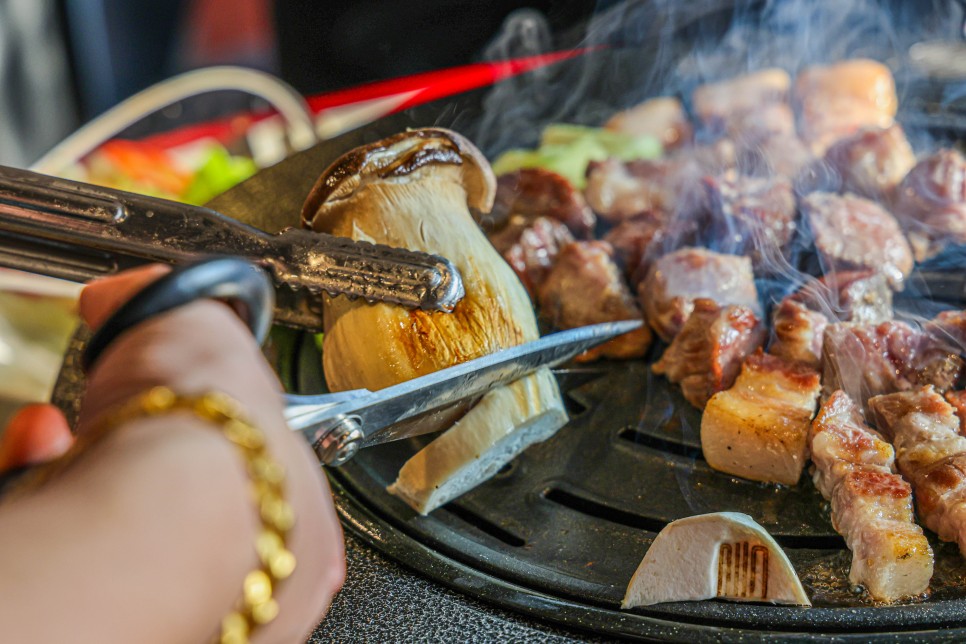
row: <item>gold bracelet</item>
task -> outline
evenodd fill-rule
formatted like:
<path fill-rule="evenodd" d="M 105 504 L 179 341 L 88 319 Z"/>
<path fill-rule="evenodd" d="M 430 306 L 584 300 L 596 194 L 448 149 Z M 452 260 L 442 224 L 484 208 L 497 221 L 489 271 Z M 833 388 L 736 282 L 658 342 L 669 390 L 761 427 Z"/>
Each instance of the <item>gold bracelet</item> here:
<path fill-rule="evenodd" d="M 56 476 L 111 431 L 132 421 L 180 411 L 189 412 L 198 418 L 218 427 L 224 437 L 237 447 L 245 462 L 260 523 L 255 545 L 259 566 L 247 574 L 243 583 L 243 594 L 235 609 L 222 619 L 220 635 L 214 640 L 223 644 L 245 644 L 257 626 L 268 624 L 277 616 L 279 608 L 272 592 L 278 583 L 291 575 L 296 565 L 295 556 L 287 548 L 287 537 L 295 522 L 294 510 L 284 498 L 285 470 L 268 452 L 264 434 L 245 418 L 240 404 L 226 394 L 211 392 L 198 395 L 180 395 L 166 387 L 156 387 L 119 406 L 96 421 L 63 456 L 36 468 L 6 497 L 5 501 L 19 496 Z"/>

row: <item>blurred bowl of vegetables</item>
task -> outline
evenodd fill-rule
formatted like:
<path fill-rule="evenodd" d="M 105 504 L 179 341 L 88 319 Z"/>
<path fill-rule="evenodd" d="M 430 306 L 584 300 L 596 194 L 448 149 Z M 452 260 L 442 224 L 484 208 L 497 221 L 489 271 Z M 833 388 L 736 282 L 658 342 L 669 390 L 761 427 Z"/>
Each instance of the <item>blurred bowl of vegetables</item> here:
<path fill-rule="evenodd" d="M 301 96 L 277 79 L 253 70 L 223 67 L 193 71 L 160 83 L 128 99 L 82 127 L 30 167 L 39 172 L 200 206 L 267 166 L 316 142 L 312 115 Z M 23 403 L 48 400 L 67 345 L 78 323 L 76 300 L 82 285 L 0 268 L 0 430 L 13 410 Z"/>

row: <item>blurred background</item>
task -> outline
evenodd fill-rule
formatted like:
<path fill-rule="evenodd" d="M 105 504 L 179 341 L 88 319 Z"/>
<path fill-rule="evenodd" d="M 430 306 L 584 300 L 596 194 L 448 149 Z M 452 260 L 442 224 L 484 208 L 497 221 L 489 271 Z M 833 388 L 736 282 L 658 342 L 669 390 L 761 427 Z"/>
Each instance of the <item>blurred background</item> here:
<path fill-rule="evenodd" d="M 540 11 L 554 32 L 564 33 L 591 15 L 600 2 L 581 0 L 564 3 L 547 0 L 435 0 L 407 3 L 386 0 L 360 0 L 339 3 L 299 0 L 0 0 L 0 163 L 26 166 L 80 125 L 133 94 L 165 78 L 199 67 L 226 64 L 240 65 L 273 73 L 307 96 L 376 80 L 477 61 L 509 15 L 524 7 Z"/>

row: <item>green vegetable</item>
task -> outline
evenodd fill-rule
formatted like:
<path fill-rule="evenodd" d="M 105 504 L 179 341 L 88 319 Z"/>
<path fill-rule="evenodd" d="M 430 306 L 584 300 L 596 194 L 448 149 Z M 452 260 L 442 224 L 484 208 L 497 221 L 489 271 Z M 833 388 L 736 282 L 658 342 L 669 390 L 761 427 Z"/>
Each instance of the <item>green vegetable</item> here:
<path fill-rule="evenodd" d="M 658 158 L 662 153 L 662 147 L 656 138 L 649 136 L 634 136 L 603 129 L 571 124 L 551 124 L 544 129 L 539 148 L 535 150 L 513 149 L 506 151 L 492 163 L 495 174 L 505 174 L 523 168 L 538 167 L 553 171 L 563 176 L 579 189 L 584 187 L 586 171 L 589 162 L 611 158 L 617 158 L 625 161 Z"/>
<path fill-rule="evenodd" d="M 224 147 L 215 145 L 209 150 L 207 156 L 196 173 L 191 183 L 180 199 L 184 202 L 197 205 L 203 204 L 254 174 L 258 169 L 254 161 L 248 158 L 232 156 Z"/>

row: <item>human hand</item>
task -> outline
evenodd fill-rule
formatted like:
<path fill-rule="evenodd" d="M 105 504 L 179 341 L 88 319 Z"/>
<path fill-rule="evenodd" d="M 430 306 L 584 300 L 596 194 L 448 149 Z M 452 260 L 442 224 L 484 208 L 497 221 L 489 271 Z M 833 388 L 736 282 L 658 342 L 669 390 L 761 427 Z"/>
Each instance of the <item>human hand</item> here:
<path fill-rule="evenodd" d="M 206 640 L 240 595 L 242 578 L 257 564 L 253 549 L 256 523 L 240 461 L 226 441 L 199 420 L 145 419 L 109 436 L 103 447 L 77 461 L 76 466 L 36 494 L 55 504 L 69 504 L 79 517 L 90 512 L 92 494 L 106 495 L 117 514 L 108 518 L 118 534 L 100 534 L 95 549 L 104 550 L 105 539 L 123 552 L 153 554 L 140 569 L 122 571 L 106 584 L 122 598 L 139 596 L 129 587 L 135 583 L 149 589 L 133 611 L 114 617 L 119 641 L 145 641 L 144 632 L 155 632 L 157 641 Z M 302 439 L 288 430 L 282 417 L 278 383 L 246 329 L 227 306 L 208 300 L 187 305 L 148 321 L 122 334 L 103 354 L 90 373 L 77 433 L 82 435 L 101 412 L 160 384 L 184 393 L 220 390 L 244 404 L 251 421 L 265 432 L 271 454 L 287 468 L 287 497 L 298 519 L 287 544 L 299 561 L 295 572 L 274 593 L 281 607 L 279 618 L 255 632 L 255 641 L 295 641 L 305 637 L 321 618 L 344 577 L 344 564 L 341 533 L 318 462 Z M 22 429 L 11 434 L 7 466 L 58 454 L 69 443 L 62 418 L 46 406 L 13 419 Z M 83 293 L 80 304 L 81 316 L 95 329 L 121 304 L 168 269 L 155 265 L 93 283 Z M 147 605 L 163 619 L 144 614 Z M 37 440 L 13 440 L 20 434 Z M 138 633 L 132 640 L 123 634 Z"/>

